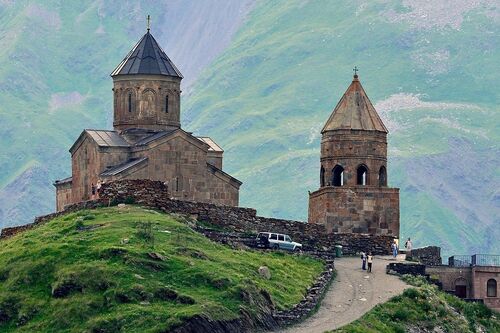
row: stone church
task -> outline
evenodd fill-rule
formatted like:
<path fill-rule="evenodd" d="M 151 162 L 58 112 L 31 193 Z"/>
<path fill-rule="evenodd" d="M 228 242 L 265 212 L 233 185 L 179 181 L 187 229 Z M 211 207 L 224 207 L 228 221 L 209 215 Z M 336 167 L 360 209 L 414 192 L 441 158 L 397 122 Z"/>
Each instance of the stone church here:
<path fill-rule="evenodd" d="M 223 150 L 210 137 L 197 137 L 181 128 L 180 117 L 180 86 L 183 76 L 158 44 L 148 29 L 146 33 L 111 74 L 113 81 L 113 89 L 114 113 L 113 130 L 84 130 L 70 149 L 72 166 L 71 177 L 55 181 L 57 210 L 59 211 L 69 204 L 91 199 L 93 189 L 98 183 L 124 179 L 148 179 L 167 182 L 169 197 L 180 199 L 235 206 L 239 204 L 239 189 L 242 183 L 222 170 L 223 160 Z"/>
<path fill-rule="evenodd" d="M 308 222 L 322 224 L 327 228 L 328 232 L 351 233 L 363 233 L 389 235 L 399 238 L 399 188 L 388 188 L 387 163 L 387 137 L 388 131 L 365 92 L 356 73 L 352 82 L 340 100 L 327 121 L 322 130 L 320 166 L 320 188 L 316 191 L 309 194 L 309 207 Z"/>

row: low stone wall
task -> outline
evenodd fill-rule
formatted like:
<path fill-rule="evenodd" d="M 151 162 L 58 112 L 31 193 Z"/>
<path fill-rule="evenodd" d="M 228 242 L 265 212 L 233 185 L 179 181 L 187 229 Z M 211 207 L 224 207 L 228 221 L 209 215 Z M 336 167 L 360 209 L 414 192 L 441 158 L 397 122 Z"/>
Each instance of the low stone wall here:
<path fill-rule="evenodd" d="M 146 180 L 125 180 L 102 185 L 101 198 L 113 203 L 122 202 L 131 202 L 159 209 L 165 212 L 185 214 L 202 221 L 206 221 L 214 225 L 237 232 L 254 233 L 266 231 L 288 234 L 294 240 L 303 244 L 305 250 L 312 250 L 316 249 L 331 250 L 336 245 L 342 245 L 344 254 L 350 255 L 363 251 L 375 254 L 390 254 L 390 248 L 394 237 L 385 235 L 353 234 L 327 233 L 325 226 L 296 221 L 257 216 L 255 209 L 217 205 L 197 202 L 174 200 L 166 198 L 166 189 L 161 182 Z"/>
<path fill-rule="evenodd" d="M 411 256 L 408 256 L 408 259 L 416 259 L 421 263 L 425 265 L 432 266 L 437 266 L 442 265 L 442 259 L 440 253 L 440 247 L 434 246 L 430 246 L 422 248 L 414 249 L 411 252 Z"/>
<path fill-rule="evenodd" d="M 112 205 L 123 202 L 134 203 L 157 209 L 169 213 L 185 214 L 202 221 L 206 221 L 222 228 L 244 233 L 254 233 L 266 231 L 288 234 L 296 241 L 302 243 L 305 250 L 315 250 L 332 251 L 335 245 L 343 245 L 343 254 L 352 255 L 361 252 L 371 252 L 377 255 L 390 254 L 390 248 L 393 241 L 393 236 L 381 235 L 328 233 L 324 226 L 316 224 L 311 224 L 303 222 L 257 216 L 256 209 L 227 206 L 221 206 L 208 203 L 175 200 L 167 198 L 167 189 L 161 181 L 141 180 L 125 180 L 107 183 L 102 185 L 99 199 L 66 206 L 63 211 L 36 218 L 34 224 L 23 226 L 3 229 L 0 238 L 9 237 L 19 232 L 33 227 L 45 221 L 69 212 L 81 209 Z"/>
<path fill-rule="evenodd" d="M 426 266 L 421 264 L 396 263 L 391 263 L 386 266 L 386 272 L 389 274 L 399 274 L 401 275 L 408 274 L 416 276 L 418 275 L 422 276 L 426 276 Z"/>
<path fill-rule="evenodd" d="M 308 316 L 312 311 L 318 307 L 320 302 L 327 290 L 334 277 L 334 262 L 332 258 L 331 260 L 326 260 L 325 269 L 316 280 L 314 284 L 309 288 L 303 300 L 297 304 L 291 309 L 283 311 L 278 311 L 274 312 L 273 317 L 280 326 L 286 326 L 297 322 Z"/>

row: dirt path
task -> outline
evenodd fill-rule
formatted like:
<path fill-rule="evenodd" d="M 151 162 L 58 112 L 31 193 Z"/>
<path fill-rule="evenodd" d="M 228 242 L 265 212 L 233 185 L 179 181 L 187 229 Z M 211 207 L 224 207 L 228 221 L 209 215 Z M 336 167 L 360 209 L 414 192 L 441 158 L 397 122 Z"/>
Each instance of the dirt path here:
<path fill-rule="evenodd" d="M 385 266 L 394 259 L 387 257 L 374 257 L 373 272 L 369 273 L 361 269 L 361 262 L 360 258 L 346 257 L 335 260 L 335 265 L 337 272 L 337 276 L 327 293 L 317 313 L 302 323 L 296 325 L 284 330 L 278 331 L 284 333 L 321 333 L 341 327 L 357 319 L 376 305 L 376 304 L 384 302 L 390 298 L 401 293 L 408 286 L 397 277 L 385 274 Z"/>

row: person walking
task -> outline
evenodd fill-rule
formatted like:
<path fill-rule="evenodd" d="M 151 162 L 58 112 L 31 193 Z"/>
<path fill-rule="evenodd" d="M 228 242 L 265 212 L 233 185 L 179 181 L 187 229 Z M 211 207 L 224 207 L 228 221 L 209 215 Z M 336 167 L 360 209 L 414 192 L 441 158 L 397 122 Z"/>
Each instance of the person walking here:
<path fill-rule="evenodd" d="M 412 246 L 412 242 L 410 238 L 409 237 L 405 244 L 406 251 L 406 255 L 407 257 L 411 257 Z"/>
<path fill-rule="evenodd" d="M 371 251 L 368 255 L 367 259 L 368 267 L 368 272 L 371 273 L 372 271 L 373 257 Z"/>
<path fill-rule="evenodd" d="M 362 270 L 366 270 L 366 262 L 367 258 L 365 252 L 361 252 L 362 266 Z"/>

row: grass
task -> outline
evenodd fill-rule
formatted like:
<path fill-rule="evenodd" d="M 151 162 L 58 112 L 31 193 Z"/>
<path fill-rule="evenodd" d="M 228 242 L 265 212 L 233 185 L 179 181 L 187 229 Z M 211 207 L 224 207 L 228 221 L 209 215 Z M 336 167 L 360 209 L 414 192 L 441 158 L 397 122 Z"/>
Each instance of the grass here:
<path fill-rule="evenodd" d="M 296 256 L 283 253 L 265 253 L 246 250 L 234 250 L 208 240 L 171 216 L 133 206 L 122 208 L 114 207 L 74 213 L 57 218 L 44 225 L 1 242 L 0 257 L 0 332 L 43 332 L 47 331 L 70 332 L 113 332 L 120 331 L 161 332 L 170 329 L 196 315 L 203 315 L 215 319 L 230 319 L 238 317 L 241 309 L 256 315 L 264 291 L 268 293 L 278 309 L 288 308 L 301 300 L 307 288 L 323 268 L 323 263 L 305 256 Z M 261 279 L 257 270 L 262 265 L 269 266 L 272 276 L 270 280 Z"/>
<path fill-rule="evenodd" d="M 500 316 L 481 303 L 468 303 L 452 295 L 439 291 L 437 287 L 429 284 L 421 277 L 404 276 L 403 279 L 414 287 L 404 291 L 402 295 L 397 296 L 385 303 L 378 305 L 358 320 L 333 332 L 340 333 L 401 333 L 410 331 L 423 332 L 447 332 L 451 333 L 460 332 L 464 333 L 485 332 L 500 333 Z"/>

